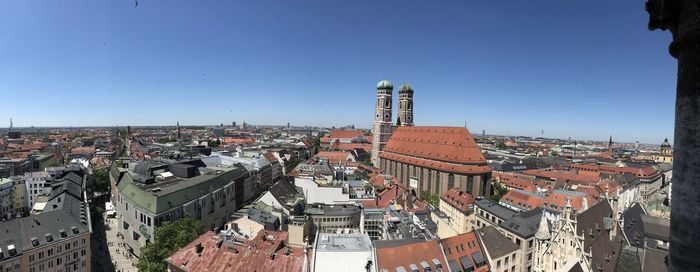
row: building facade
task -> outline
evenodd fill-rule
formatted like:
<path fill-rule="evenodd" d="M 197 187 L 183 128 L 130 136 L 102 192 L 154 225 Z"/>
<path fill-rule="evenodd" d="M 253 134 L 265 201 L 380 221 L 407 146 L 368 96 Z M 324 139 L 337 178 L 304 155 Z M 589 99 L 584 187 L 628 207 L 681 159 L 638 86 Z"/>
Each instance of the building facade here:
<path fill-rule="evenodd" d="M 126 243 L 136 254 L 140 253 L 140 248 L 148 242 L 154 242 L 154 233 L 155 227 L 166 221 L 175 220 L 185 216 L 189 216 L 201 222 L 205 229 L 213 230 L 222 227 L 236 210 L 244 206 L 243 197 L 243 183 L 249 178 L 249 174 L 241 164 L 226 168 L 206 168 L 211 172 L 195 174 L 180 173 L 183 168 L 188 172 L 194 168 L 184 165 L 171 165 L 166 168 L 160 169 L 161 173 L 149 171 L 128 171 L 119 178 L 117 186 L 117 199 L 115 203 L 119 229 Z M 177 173 L 176 177 L 171 173 Z"/>
<path fill-rule="evenodd" d="M 455 127 L 405 126 L 397 128 L 381 153 L 380 158 L 380 168 L 387 174 L 393 175 L 404 185 L 412 189 L 418 197 L 423 192 L 441 194 L 452 188 L 457 187 L 474 196 L 482 196 L 486 197 L 491 195 L 491 170 L 472 136 L 466 128 Z"/>

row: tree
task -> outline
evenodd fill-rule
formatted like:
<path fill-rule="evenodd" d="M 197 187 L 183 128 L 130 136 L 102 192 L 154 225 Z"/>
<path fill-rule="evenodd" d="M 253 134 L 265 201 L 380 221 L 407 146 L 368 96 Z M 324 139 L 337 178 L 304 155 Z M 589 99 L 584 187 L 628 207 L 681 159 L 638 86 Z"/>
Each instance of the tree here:
<path fill-rule="evenodd" d="M 507 147 L 503 141 L 501 141 L 497 143 L 496 146 L 497 149 L 506 149 Z"/>
<path fill-rule="evenodd" d="M 435 207 L 439 207 L 439 204 L 440 198 L 438 194 L 433 194 L 426 191 L 425 191 L 421 193 L 421 198 L 431 204 Z"/>
<path fill-rule="evenodd" d="M 141 248 L 139 263 L 136 265 L 139 271 L 153 272 L 160 271 L 167 271 L 167 266 L 165 259 L 181 248 L 193 241 L 203 232 L 203 226 L 200 222 L 188 216 L 174 221 L 167 222 L 155 229 L 155 242 L 148 244 Z"/>
<path fill-rule="evenodd" d="M 495 192 L 492 196 L 491 194 L 491 199 L 498 202 L 508 191 L 508 189 L 501 185 L 499 182 L 495 181 L 492 184 L 493 187 Z"/>
<path fill-rule="evenodd" d="M 103 169 L 98 169 L 93 172 L 93 177 L 94 179 L 91 188 L 93 194 L 104 195 L 110 193 L 111 187 L 109 177 L 109 173 L 108 168 L 101 168 Z"/>

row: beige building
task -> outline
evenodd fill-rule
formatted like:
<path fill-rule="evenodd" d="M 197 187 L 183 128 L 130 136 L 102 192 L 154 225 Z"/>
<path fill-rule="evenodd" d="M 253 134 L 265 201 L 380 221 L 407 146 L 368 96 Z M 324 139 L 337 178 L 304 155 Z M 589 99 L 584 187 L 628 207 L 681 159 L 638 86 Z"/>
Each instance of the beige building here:
<path fill-rule="evenodd" d="M 474 205 L 475 201 L 473 197 L 466 192 L 462 191 L 458 188 L 452 188 L 441 195 L 439 205 L 439 210 L 445 213 L 450 218 L 449 223 L 451 227 L 457 231 L 457 234 L 465 233 L 473 230 L 475 222 Z"/>
<path fill-rule="evenodd" d="M 27 191 L 25 183 L 25 180 L 20 177 L 11 177 L 14 187 L 13 198 L 13 206 L 12 211 L 14 215 L 21 214 L 25 213 L 29 211 L 29 207 L 27 205 Z"/>

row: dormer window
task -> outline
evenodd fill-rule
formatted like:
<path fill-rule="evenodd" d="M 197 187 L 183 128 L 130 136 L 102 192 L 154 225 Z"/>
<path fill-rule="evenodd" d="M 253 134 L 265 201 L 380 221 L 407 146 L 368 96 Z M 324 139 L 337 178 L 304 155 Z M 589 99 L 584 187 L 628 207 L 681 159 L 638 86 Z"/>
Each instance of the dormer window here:
<path fill-rule="evenodd" d="M 62 230 L 59 230 L 59 235 L 60 233 L 61 238 L 66 238 L 67 236 L 67 234 L 65 230 L 64 229 L 60 229 Z"/>
<path fill-rule="evenodd" d="M 31 238 L 31 243 L 33 247 L 36 247 L 40 245 L 38 244 L 40 244 L 38 239 L 36 237 L 32 237 L 34 238 Z"/>
<path fill-rule="evenodd" d="M 46 234 L 45 237 L 46 241 L 50 243 L 51 242 L 53 241 L 53 238 L 51 234 Z"/>

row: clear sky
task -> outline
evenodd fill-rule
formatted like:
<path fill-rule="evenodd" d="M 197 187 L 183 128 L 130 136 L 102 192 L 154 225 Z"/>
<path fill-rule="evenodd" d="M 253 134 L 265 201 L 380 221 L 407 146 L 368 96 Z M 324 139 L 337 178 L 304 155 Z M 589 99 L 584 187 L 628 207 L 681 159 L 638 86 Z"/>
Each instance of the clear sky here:
<path fill-rule="evenodd" d="M 605 140 L 612 134 L 615 140 L 659 143 L 673 134 L 676 61 L 668 55 L 669 32 L 648 32 L 644 1 L 623 0 L 565 1 L 326 1 L 163 1 L 141 0 L 136 8 L 133 1 L 3 1 L 0 11 L 0 118 L 3 128 L 12 116 L 16 126 L 153 125 L 232 123 L 277 124 L 372 127 L 376 81 L 387 78 L 397 86 L 404 81 L 414 85 L 415 124 L 464 126 L 465 119 L 471 132 L 516 135 L 554 137 Z"/>

